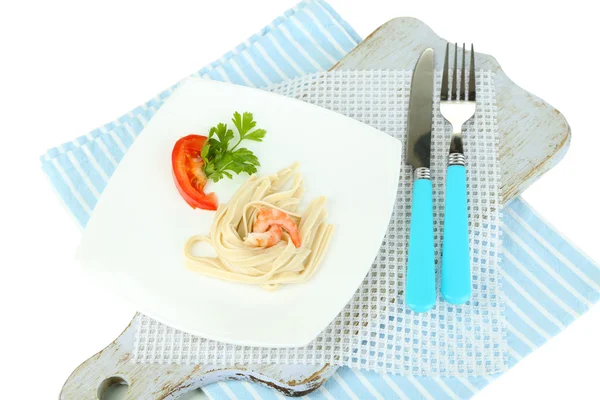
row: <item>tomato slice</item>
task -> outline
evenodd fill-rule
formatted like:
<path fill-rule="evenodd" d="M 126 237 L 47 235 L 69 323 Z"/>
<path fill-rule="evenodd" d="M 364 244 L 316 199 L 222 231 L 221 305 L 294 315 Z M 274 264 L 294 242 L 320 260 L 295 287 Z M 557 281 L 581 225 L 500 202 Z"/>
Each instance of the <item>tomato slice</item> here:
<path fill-rule="evenodd" d="M 177 188 L 182 197 L 191 207 L 209 210 L 216 210 L 218 205 L 218 200 L 215 193 L 204 194 L 204 188 L 208 179 L 203 170 L 204 164 L 200 154 L 207 137 L 195 134 L 191 134 L 180 139 L 175 144 L 172 153 L 172 165 L 174 180 Z"/>

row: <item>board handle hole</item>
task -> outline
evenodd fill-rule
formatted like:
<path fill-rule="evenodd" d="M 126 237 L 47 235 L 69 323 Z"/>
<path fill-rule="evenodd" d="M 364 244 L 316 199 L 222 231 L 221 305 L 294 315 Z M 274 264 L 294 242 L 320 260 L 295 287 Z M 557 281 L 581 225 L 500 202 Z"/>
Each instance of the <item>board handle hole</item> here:
<path fill-rule="evenodd" d="M 104 380 L 99 386 L 97 392 L 97 398 L 100 400 L 120 400 L 124 399 L 127 392 L 129 388 L 129 384 L 124 378 L 117 376 L 113 376 Z"/>

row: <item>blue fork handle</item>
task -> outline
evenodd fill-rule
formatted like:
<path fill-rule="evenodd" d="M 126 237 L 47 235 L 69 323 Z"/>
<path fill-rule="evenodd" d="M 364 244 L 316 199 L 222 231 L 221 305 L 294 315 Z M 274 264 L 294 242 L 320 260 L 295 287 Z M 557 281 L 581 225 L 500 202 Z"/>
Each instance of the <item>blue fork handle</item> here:
<path fill-rule="evenodd" d="M 466 171 L 464 165 L 450 165 L 447 170 L 443 245 L 442 262 L 441 294 L 446 301 L 453 304 L 461 304 L 467 302 L 471 296 L 472 289 L 469 247 L 468 217 L 466 183 Z"/>
<path fill-rule="evenodd" d="M 436 297 L 434 259 L 433 219 L 432 204 L 432 185 L 430 179 L 416 179 L 413 184 L 413 193 L 407 271 L 405 295 L 406 303 L 410 309 L 416 312 L 426 312 L 435 306 Z"/>

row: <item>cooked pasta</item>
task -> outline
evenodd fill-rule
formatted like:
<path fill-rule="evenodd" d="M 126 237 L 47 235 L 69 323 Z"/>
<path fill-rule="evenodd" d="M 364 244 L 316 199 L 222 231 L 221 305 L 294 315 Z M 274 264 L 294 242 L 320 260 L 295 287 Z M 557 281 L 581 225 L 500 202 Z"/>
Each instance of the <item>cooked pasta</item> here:
<path fill-rule="evenodd" d="M 262 285 L 266 289 L 272 290 L 280 284 L 304 282 L 311 277 L 319 266 L 330 240 L 333 230 L 333 226 L 325 222 L 327 216 L 325 196 L 313 199 L 302 213 L 297 211 L 304 192 L 302 176 L 298 171 L 299 166 L 297 163 L 272 175 L 259 178 L 255 175 L 251 176 L 238 190 L 226 205 L 221 205 L 216 213 L 209 236 L 193 236 L 189 238 L 184 248 L 187 269 L 209 276 L 231 281 Z M 196 256 L 192 254 L 194 245 L 200 242 L 206 242 L 213 246 L 217 254 L 217 258 Z"/>

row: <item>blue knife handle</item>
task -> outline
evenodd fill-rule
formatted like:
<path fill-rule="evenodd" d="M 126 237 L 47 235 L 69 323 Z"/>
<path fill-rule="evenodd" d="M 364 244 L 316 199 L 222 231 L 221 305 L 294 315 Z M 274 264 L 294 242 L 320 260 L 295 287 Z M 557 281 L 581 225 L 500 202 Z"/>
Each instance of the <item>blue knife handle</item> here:
<path fill-rule="evenodd" d="M 432 182 L 428 179 L 416 179 L 413 184 L 413 193 L 409 243 L 405 298 L 407 306 L 415 312 L 426 312 L 435 306 L 436 298 L 434 256 L 433 218 L 432 203 Z"/>
<path fill-rule="evenodd" d="M 465 165 L 450 165 L 447 170 L 443 245 L 442 264 L 441 292 L 444 299 L 448 302 L 454 304 L 461 304 L 467 302 L 471 296 L 472 288 L 469 248 L 468 214 L 467 205 L 466 174 Z"/>

